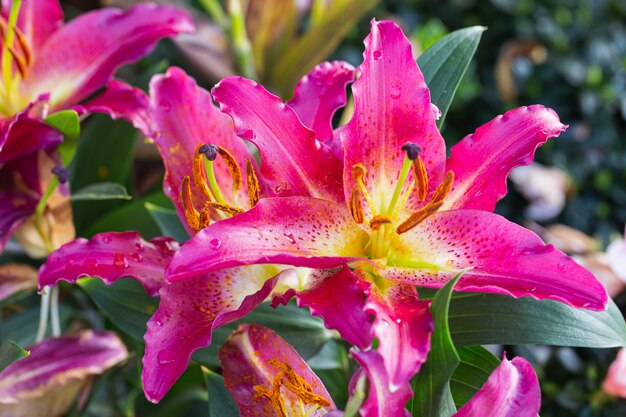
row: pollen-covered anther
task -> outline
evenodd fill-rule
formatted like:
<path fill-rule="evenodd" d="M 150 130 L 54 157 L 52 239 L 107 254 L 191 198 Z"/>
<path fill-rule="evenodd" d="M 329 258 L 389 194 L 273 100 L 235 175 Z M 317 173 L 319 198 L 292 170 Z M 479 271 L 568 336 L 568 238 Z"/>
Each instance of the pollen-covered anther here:
<path fill-rule="evenodd" d="M 211 201 L 205 203 L 205 208 L 211 208 L 233 215 L 245 212 L 244 211 L 244 210 L 240 208 L 231 206 L 227 204 Z"/>
<path fill-rule="evenodd" d="M 442 183 L 438 187 L 433 195 L 431 201 L 422 208 L 413 214 L 396 228 L 396 233 L 401 234 L 407 232 L 412 229 L 437 212 L 442 207 L 445 198 L 450 191 L 454 180 L 454 174 L 452 171 L 448 171 Z"/>
<path fill-rule="evenodd" d="M 192 192 L 191 187 L 191 181 L 189 176 L 185 176 L 182 181 L 181 194 L 181 200 L 186 220 L 188 224 L 193 230 L 198 231 L 201 229 L 200 224 L 200 214 L 195 208 L 193 204 Z"/>
<path fill-rule="evenodd" d="M 369 225 L 372 230 L 379 230 L 383 225 L 392 223 L 392 219 L 388 216 L 382 215 L 376 215 L 370 220 Z"/>
<path fill-rule="evenodd" d="M 243 181 L 240 165 L 239 165 L 234 157 L 229 151 L 222 147 L 218 145 L 216 150 L 223 159 L 227 166 L 232 179 L 233 185 L 233 192 L 236 193 L 239 189 L 240 191 Z"/>
<path fill-rule="evenodd" d="M 246 159 L 246 169 L 247 189 L 250 205 L 251 208 L 255 206 L 260 199 L 260 188 L 258 179 L 255 172 L 254 168 L 250 159 Z"/>
<path fill-rule="evenodd" d="M 358 225 L 364 222 L 364 216 L 362 202 L 361 197 L 362 199 L 362 194 L 360 188 L 357 186 L 355 186 L 352 191 L 350 199 L 350 210 L 353 218 Z"/>
<path fill-rule="evenodd" d="M 416 189 L 419 201 L 422 202 L 426 199 L 428 192 L 429 185 L 427 171 L 422 159 L 418 156 L 412 163 L 412 166 L 415 179 Z"/>

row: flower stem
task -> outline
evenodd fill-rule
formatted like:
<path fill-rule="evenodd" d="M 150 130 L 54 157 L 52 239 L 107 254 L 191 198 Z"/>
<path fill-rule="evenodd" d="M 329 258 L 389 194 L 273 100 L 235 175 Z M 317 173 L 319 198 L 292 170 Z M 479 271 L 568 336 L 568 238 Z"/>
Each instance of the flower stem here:
<path fill-rule="evenodd" d="M 229 12 L 231 20 L 231 26 L 230 31 L 233 44 L 235 59 L 242 75 L 247 78 L 256 79 L 257 75 L 253 60 L 252 59 L 251 46 L 248 37 L 245 25 L 245 16 L 242 7 L 241 0 L 229 0 Z"/>
<path fill-rule="evenodd" d="M 44 339 L 46 333 L 48 321 L 49 308 L 50 302 L 51 293 L 46 286 L 41 296 L 41 303 L 40 316 L 38 330 L 35 341 L 38 343 Z"/>
<path fill-rule="evenodd" d="M 11 6 L 6 31 L 6 36 L 3 42 L 2 49 L 2 70 L 3 78 L 7 93 L 10 91 L 10 86 L 12 77 L 11 54 L 9 50 L 13 43 L 15 38 L 15 34 L 14 29 L 16 25 L 19 12 L 21 6 L 22 0 L 13 0 Z"/>
<path fill-rule="evenodd" d="M 52 243 L 43 228 L 42 219 L 48 200 L 58 185 L 59 181 L 57 176 L 53 176 L 47 188 L 42 196 L 39 201 L 35 211 L 35 224 L 37 229 L 45 245 L 47 250 L 51 253 L 55 249 L 52 245 Z"/>
<path fill-rule="evenodd" d="M 53 287 L 51 291 L 51 295 L 50 312 L 51 319 L 52 335 L 55 337 L 59 337 L 61 334 L 61 329 L 59 311 L 59 287 Z"/>
<path fill-rule="evenodd" d="M 199 0 L 199 3 L 204 9 L 213 19 L 218 25 L 225 27 L 228 23 L 228 19 L 224 10 L 219 1 L 215 0 Z"/>

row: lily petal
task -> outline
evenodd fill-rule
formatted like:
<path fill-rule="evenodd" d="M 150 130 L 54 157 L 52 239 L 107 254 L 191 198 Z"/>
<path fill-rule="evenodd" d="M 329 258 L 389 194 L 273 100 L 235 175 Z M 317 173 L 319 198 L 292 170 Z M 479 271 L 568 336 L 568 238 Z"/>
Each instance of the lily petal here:
<path fill-rule="evenodd" d="M 189 241 L 185 243 L 169 264 L 167 281 L 173 282 L 199 274 L 234 266 L 252 264 L 269 264 L 273 263 L 316 268 L 333 268 L 352 261 L 364 259 L 362 239 L 367 238 L 343 208 L 325 200 L 303 197 L 264 198 L 252 209 L 235 217 L 217 222 L 205 228 Z"/>
<path fill-rule="evenodd" d="M 80 277 L 98 277 L 109 286 L 120 278 L 131 277 L 140 282 L 151 296 L 156 296 L 159 290 L 163 286 L 165 268 L 173 254 L 178 248 L 178 244 L 175 240 L 165 237 L 159 237 L 147 242 L 136 232 L 129 231 L 120 233 L 112 232 L 97 234 L 90 240 L 79 238 L 61 247 L 49 256 L 45 264 L 41 266 L 39 273 L 39 288 L 56 285 L 60 281 L 75 282 Z"/>
<path fill-rule="evenodd" d="M 197 349 L 208 346 L 211 342 L 212 331 L 216 328 L 243 317 L 264 301 L 275 285 L 278 277 L 272 278 L 277 272 L 276 268 L 254 267 L 226 269 L 180 282 L 164 286 L 161 290 L 159 307 L 147 324 L 147 331 L 145 335 L 146 349 L 144 354 L 142 379 L 146 398 L 155 403 L 161 400 L 187 367 L 192 353 Z"/>
<path fill-rule="evenodd" d="M 340 108 L 346 105 L 347 100 L 346 87 L 349 83 L 353 82 L 355 77 L 355 67 L 343 61 L 333 61 L 319 64 L 307 75 L 302 78 L 295 88 L 293 98 L 286 103 L 295 111 L 303 125 L 314 131 L 317 139 L 329 146 L 338 157 L 342 155 L 341 143 L 333 140 L 332 118 L 335 112 Z"/>
<path fill-rule="evenodd" d="M 475 396 L 456 413 L 453 417 L 482 417 L 487 415 L 501 417 L 537 417 L 541 402 L 541 394 L 538 379 L 531 365 L 524 358 L 518 357 L 509 362 L 505 357 L 497 368 L 492 373 L 483 387 L 477 392 Z"/>
<path fill-rule="evenodd" d="M 621 348 L 615 360 L 609 368 L 608 373 L 602 385 L 603 390 L 609 395 L 626 398 L 626 349 Z"/>
<path fill-rule="evenodd" d="M 39 48 L 53 33 L 63 25 L 63 12 L 58 0 L 29 0 L 22 3 L 19 13 L 17 25 L 24 35 L 29 45 L 35 50 Z M 2 0 L 2 15 L 7 18 L 11 7 L 12 0 Z"/>
<path fill-rule="evenodd" d="M 242 168 L 246 166 L 246 159 L 250 159 L 256 166 L 244 142 L 234 134 L 232 123 L 229 117 L 220 112 L 214 104 L 209 92 L 199 87 L 194 79 L 178 68 L 170 67 L 164 75 L 157 75 L 152 78 L 150 85 L 150 112 L 154 122 L 154 131 L 152 136 L 160 152 L 166 168 L 166 176 L 164 182 L 164 192 L 174 203 L 180 218 L 185 219 L 181 198 L 182 181 L 185 176 L 192 176 L 192 166 L 197 147 L 201 144 L 210 143 L 224 147 L 231 153 Z M 214 161 L 215 176 L 218 184 L 228 202 L 233 203 L 232 193 L 227 191 L 232 189 L 232 180 L 227 166 L 221 157 Z M 202 207 L 205 201 L 198 190 L 192 187 L 195 205 Z M 245 180 L 240 195 L 240 201 L 247 201 Z M 184 221 L 190 234 L 196 233 Z"/>
<path fill-rule="evenodd" d="M 31 355 L 10 365 L 0 373 L 0 414 L 4 416 L 35 417 L 43 416 L 59 417 L 67 411 L 79 392 L 87 383 L 90 377 L 98 375 L 125 360 L 128 354 L 125 346 L 114 333 L 105 332 L 84 331 L 77 336 L 67 336 L 45 340 L 29 348 Z"/>
<path fill-rule="evenodd" d="M 345 198 L 349 203 L 352 190 L 356 184 L 352 176 L 352 166 L 361 163 L 367 171 L 365 182 L 370 190 L 375 207 L 388 207 L 405 155 L 401 148 L 407 142 L 417 143 L 423 150 L 422 158 L 433 188 L 442 180 L 445 163 L 445 143 L 436 126 L 436 122 L 431 106 L 430 95 L 422 74 L 414 58 L 410 42 L 394 22 L 371 20 L 371 34 L 365 40 L 364 61 L 360 68 L 361 75 L 352 86 L 355 104 L 354 116 L 341 132 L 341 140 L 345 151 L 343 180 Z"/>
<path fill-rule="evenodd" d="M 0 266 L 0 302 L 21 291 L 29 290 L 33 290 L 37 288 L 37 271 L 32 267 L 25 264 L 9 263 Z"/>
<path fill-rule="evenodd" d="M 475 133 L 467 136 L 451 149 L 451 155 L 446 164 L 446 170 L 454 171 L 455 179 L 452 188 L 444 203 L 443 209 L 476 209 L 493 211 L 496 203 L 507 193 L 506 178 L 513 168 L 531 163 L 534 157 L 535 150 L 549 139 L 560 135 L 568 127 L 560 122 L 556 113 L 552 110 L 539 105 L 522 107 L 509 111 L 477 129 Z"/>
<path fill-rule="evenodd" d="M 292 347 L 272 331 L 259 325 L 240 325 L 237 331 L 232 334 L 220 350 L 219 355 L 223 370 L 225 385 L 237 403 L 242 417 L 274 417 L 280 415 L 322 417 L 335 408 L 332 399 L 321 381 Z"/>
<path fill-rule="evenodd" d="M 110 80 L 105 91 L 83 105 L 75 106 L 80 113 L 86 112 L 91 113 L 104 113 L 109 115 L 114 119 L 121 119 L 126 120 L 148 137 L 152 137 L 152 128 L 153 124 L 148 110 L 149 104 L 149 100 L 145 92 L 139 88 L 133 87 L 122 81 L 118 80 Z"/>
<path fill-rule="evenodd" d="M 227 77 L 212 89 L 213 96 L 220 105 L 222 111 L 232 117 L 237 135 L 252 142 L 258 147 L 262 162 L 261 173 L 276 194 L 281 196 L 296 195 L 317 197 L 339 202 L 341 195 L 341 162 L 327 146 L 316 140 L 315 133 L 304 126 L 294 111 L 277 97 L 271 94 L 256 82 L 240 77 Z"/>
<path fill-rule="evenodd" d="M 364 311 L 374 314 L 375 318 L 373 326 L 373 331 L 379 342 L 377 350 L 383 359 L 389 378 L 389 383 L 394 390 L 405 386 L 410 388 L 410 380 L 418 371 L 426 360 L 430 347 L 430 338 L 434 328 L 428 302 L 419 300 L 416 290 L 412 285 L 396 284 L 387 289 L 384 295 L 373 289 Z"/>
<path fill-rule="evenodd" d="M 63 141 L 63 135 L 57 130 L 37 119 L 33 118 L 28 115 L 28 111 L 24 111 L 11 118 L 0 123 L 0 164 L 6 163 L 15 159 L 29 154 L 41 149 L 50 149 L 55 147 Z"/>
<path fill-rule="evenodd" d="M 83 100 L 105 84 L 119 66 L 136 60 L 150 52 L 161 38 L 170 37 L 182 32 L 189 32 L 194 29 L 190 16 L 180 9 L 168 6 L 145 3 L 137 5 L 124 12 L 118 9 L 107 8 L 85 13 L 54 32 L 37 52 L 35 61 L 24 84 L 25 91 L 33 92 L 50 91 L 52 109 L 60 109 Z"/>
<path fill-rule="evenodd" d="M 387 267 L 378 272 L 387 278 L 417 285 L 438 288 L 461 271 L 466 270 L 454 289 L 459 291 L 482 292 L 510 295 L 515 297 L 528 296 L 538 299 L 550 299 L 559 301 L 575 307 L 593 310 L 605 310 L 607 303 L 607 294 L 601 283 L 589 272 L 572 259 L 550 245 L 546 245 L 536 234 L 495 214 L 477 210 L 453 210 L 437 213 L 419 226 L 400 236 Z"/>
<path fill-rule="evenodd" d="M 400 416 L 410 417 L 410 413 L 405 408 L 405 404 L 412 393 L 409 384 L 403 384 L 396 390 L 391 390 L 391 382 L 385 366 L 383 358 L 379 352 L 375 350 L 373 350 L 359 352 L 353 351 L 352 355 L 363 369 L 367 376 L 369 381 L 369 395 L 359 410 L 362 417 L 377 417 Z"/>

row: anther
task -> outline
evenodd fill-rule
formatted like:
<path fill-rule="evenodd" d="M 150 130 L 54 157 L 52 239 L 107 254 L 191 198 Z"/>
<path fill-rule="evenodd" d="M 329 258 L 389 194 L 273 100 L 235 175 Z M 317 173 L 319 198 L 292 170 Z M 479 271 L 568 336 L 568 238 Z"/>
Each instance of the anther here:
<path fill-rule="evenodd" d="M 204 154 L 209 161 L 213 161 L 217 158 L 218 152 L 218 148 L 216 145 L 210 144 L 204 144 L 199 146 L 197 150 L 198 154 Z"/>
<path fill-rule="evenodd" d="M 412 163 L 413 171 L 417 188 L 417 192 L 419 201 L 422 202 L 426 199 L 428 192 L 429 185 L 427 171 L 422 159 L 418 156 Z"/>
<path fill-rule="evenodd" d="M 392 223 L 392 219 L 390 217 L 382 215 L 376 215 L 370 220 L 369 225 L 372 230 L 379 230 L 383 225 Z"/>
<path fill-rule="evenodd" d="M 233 183 L 233 192 L 236 193 L 241 188 L 243 180 L 240 167 L 232 154 L 227 150 L 221 146 L 217 146 L 217 151 L 222 158 L 226 164 L 229 170 Z"/>
<path fill-rule="evenodd" d="M 210 207 L 229 214 L 233 215 L 241 213 L 245 212 L 243 211 L 245 210 L 235 207 L 231 206 L 227 204 L 220 203 L 212 201 L 209 201 L 205 203 L 205 208 Z"/>
<path fill-rule="evenodd" d="M 257 204 L 260 199 L 260 189 L 259 182 L 250 159 L 246 159 L 246 168 L 247 190 L 251 208 Z"/>
<path fill-rule="evenodd" d="M 193 205 L 193 201 L 191 187 L 191 181 L 189 176 L 185 176 L 182 181 L 181 196 L 181 200 L 185 217 L 190 228 L 196 231 L 201 230 L 199 219 L 200 215 Z"/>
<path fill-rule="evenodd" d="M 214 145 L 199 145 L 193 159 L 192 169 L 193 177 L 193 182 L 196 188 L 206 199 L 211 201 L 216 199 L 213 194 L 208 185 L 208 181 L 206 173 L 205 164 L 204 160 L 202 155 L 205 155 L 205 152 L 202 153 L 203 147 L 212 146 Z M 217 150 L 215 154 L 217 156 Z"/>
<path fill-rule="evenodd" d="M 364 219 L 363 207 L 362 205 L 361 198 L 362 194 L 359 187 L 355 186 L 352 191 L 350 201 L 350 210 L 353 218 L 357 224 L 363 223 Z"/>
<path fill-rule="evenodd" d="M 403 145 L 401 149 L 406 152 L 408 160 L 415 161 L 418 157 L 422 151 L 422 149 L 418 144 L 410 142 L 408 142 Z"/>
<path fill-rule="evenodd" d="M 70 177 L 70 171 L 65 168 L 61 166 L 56 166 L 51 169 L 52 174 L 56 175 L 58 178 L 59 183 L 63 184 L 67 183 Z"/>

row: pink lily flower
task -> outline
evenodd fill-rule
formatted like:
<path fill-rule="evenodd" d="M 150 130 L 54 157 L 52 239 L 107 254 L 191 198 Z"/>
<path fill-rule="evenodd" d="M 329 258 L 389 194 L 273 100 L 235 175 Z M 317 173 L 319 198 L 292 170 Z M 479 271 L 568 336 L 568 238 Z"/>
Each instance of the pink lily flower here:
<path fill-rule="evenodd" d="M 225 385 L 239 406 L 242 417 L 327 416 L 342 416 L 342 412 L 337 410 L 331 398 L 320 380 L 291 346 L 272 331 L 258 325 L 242 325 L 229 338 L 219 352 L 223 370 Z M 504 359 L 476 395 L 456 413 L 454 417 L 482 417 L 487 415 L 497 417 L 536 417 L 540 407 L 541 396 L 537 377 L 531 365 L 524 358 L 517 357 L 510 361 Z M 370 377 L 369 396 L 360 409 L 362 417 L 411 415 L 402 408 L 398 409 L 385 395 L 372 395 L 372 391 L 383 394 L 387 385 L 378 378 Z M 380 377 L 386 374 L 376 369 L 382 361 L 377 361 L 377 351 L 352 352 L 365 372 Z M 361 374 L 357 371 L 353 379 Z"/>
<path fill-rule="evenodd" d="M 110 284 L 123 277 L 132 277 L 141 282 L 149 294 L 161 298 L 158 309 L 148 323 L 143 375 L 144 391 L 149 400 L 158 402 L 185 370 L 194 351 L 210 344 L 213 329 L 243 317 L 267 298 L 280 280 L 276 275 L 293 277 L 295 272 L 276 266 L 244 266 L 200 275 L 184 282 L 169 284 L 165 283 L 165 267 L 180 246 L 172 238 L 157 238 L 147 242 L 134 232 L 100 234 L 89 240 L 79 239 L 67 244 L 51 254 L 39 272 L 39 287 L 54 286 L 61 280 L 72 282 L 82 276 L 96 276 Z M 164 191 L 174 204 L 191 237 L 209 222 L 220 221 L 257 204 L 259 200 L 285 191 L 279 186 L 270 186 L 241 139 L 235 135 L 231 118 L 217 110 L 209 92 L 197 86 L 194 80 L 178 68 L 170 68 L 165 75 L 156 75 L 151 82 L 149 99 L 140 90 L 114 84 L 100 97 L 107 98 L 101 108 L 129 120 L 154 139 L 166 167 Z M 346 103 L 345 85 L 354 78 L 354 68 L 342 62 L 320 64 L 297 85 L 293 107 L 299 109 L 299 118 L 330 143 L 333 134 L 330 122 L 335 110 Z M 327 158 L 340 166 L 340 161 L 326 145 L 321 145 L 318 158 Z M 263 165 L 281 167 L 281 161 L 273 159 L 274 154 L 262 153 Z M 212 162 L 206 162 L 204 153 L 209 143 L 217 154 Z M 297 99 L 310 94 L 317 100 Z M 318 152 L 311 146 L 312 158 Z"/>
<path fill-rule="evenodd" d="M 81 391 L 85 389 L 92 378 L 103 373 L 108 369 L 124 361 L 128 355 L 126 347 L 114 333 L 106 332 L 83 331 L 78 336 L 66 336 L 44 340 L 29 348 L 30 355 L 11 364 L 0 373 L 0 417 L 38 417 L 42 416 L 57 417 L 64 415 Z"/>
<path fill-rule="evenodd" d="M 454 146 L 446 160 L 445 144 L 435 124 L 438 115 L 411 50 L 411 44 L 394 23 L 373 21 L 358 79 L 352 86 L 355 103 L 354 117 L 330 139 L 341 141 L 343 164 L 327 164 L 330 159 L 319 159 L 321 143 L 296 115 L 295 111 L 252 81 L 237 77 L 226 78 L 213 89 L 213 97 L 234 120 L 236 134 L 256 144 L 262 157 L 282 164 L 262 163 L 261 172 L 273 190 L 281 190 L 283 198 L 265 198 L 250 210 L 202 229 L 174 255 L 167 268 L 167 280 L 175 283 L 209 272 L 245 265 L 279 264 L 324 270 L 323 277 L 298 282 L 282 298 L 276 294 L 275 303 L 298 293 L 299 303 L 308 291 L 316 304 L 311 308 L 352 344 L 366 349 L 376 335 L 392 392 L 401 392 L 426 358 L 432 324 L 426 303 L 419 301 L 414 286 L 440 287 L 457 274 L 464 273 L 456 287 L 458 291 L 483 292 L 557 300 L 576 307 L 598 310 L 606 309 L 607 296 L 603 287 L 588 271 L 531 232 L 492 213 L 497 201 L 506 194 L 506 177 L 514 167 L 530 163 L 536 148 L 565 129 L 554 112 L 539 105 L 515 109 L 489 122 Z M 328 302 L 327 295 L 340 289 L 337 302 Z M 289 289 L 286 278 L 277 288 Z M 355 317 L 347 324 L 345 316 Z M 376 315 L 370 324 L 369 313 Z"/>
<path fill-rule="evenodd" d="M 602 385 L 603 390 L 608 394 L 617 397 L 626 398 L 626 350 L 621 348 L 618 353 L 617 357 L 610 367 L 607 375 Z"/>
<path fill-rule="evenodd" d="M 34 212 L 34 206 L 26 201 L 29 196 L 7 171 L 15 171 L 20 159 L 28 157 L 39 150 L 53 151 L 63 140 L 62 134 L 43 122 L 47 115 L 61 110 L 75 108 L 80 112 L 101 110 L 88 103 L 83 107 L 78 105 L 106 84 L 120 66 L 137 60 L 152 51 L 159 39 L 194 30 L 190 17 L 183 11 L 173 7 L 147 3 L 138 5 L 125 12 L 110 7 L 86 13 L 64 25 L 63 14 L 58 0 L 3 0 L 0 21 L 2 32 L 2 52 L 0 74 L 0 175 L 2 179 L 0 216 L 3 220 L 0 229 L 0 247 L 4 246 L 14 230 Z M 29 174 L 18 171 L 23 177 Z"/>

